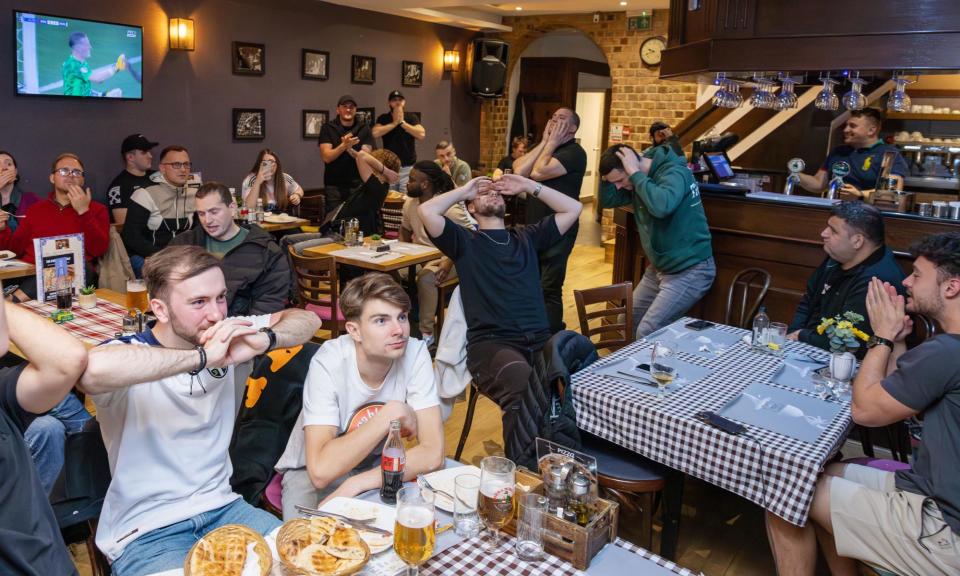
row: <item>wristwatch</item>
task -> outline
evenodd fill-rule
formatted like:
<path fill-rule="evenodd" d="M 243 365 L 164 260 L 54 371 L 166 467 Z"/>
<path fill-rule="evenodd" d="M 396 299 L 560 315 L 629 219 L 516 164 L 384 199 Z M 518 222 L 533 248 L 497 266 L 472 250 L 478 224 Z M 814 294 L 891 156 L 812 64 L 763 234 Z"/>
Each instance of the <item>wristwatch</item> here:
<path fill-rule="evenodd" d="M 258 331 L 264 333 L 268 336 L 269 342 L 268 347 L 265 352 L 269 352 L 276 348 L 277 344 L 277 337 L 275 332 L 271 328 L 267 327 L 263 327 Z"/>
<path fill-rule="evenodd" d="M 538 198 L 541 191 L 543 187 L 542 183 L 538 182 L 532 192 L 532 194 L 534 198 Z"/>
<path fill-rule="evenodd" d="M 894 350 L 894 343 L 890 340 L 876 335 L 872 335 L 869 339 L 867 343 L 868 350 L 880 345 L 887 346 L 890 350 Z"/>

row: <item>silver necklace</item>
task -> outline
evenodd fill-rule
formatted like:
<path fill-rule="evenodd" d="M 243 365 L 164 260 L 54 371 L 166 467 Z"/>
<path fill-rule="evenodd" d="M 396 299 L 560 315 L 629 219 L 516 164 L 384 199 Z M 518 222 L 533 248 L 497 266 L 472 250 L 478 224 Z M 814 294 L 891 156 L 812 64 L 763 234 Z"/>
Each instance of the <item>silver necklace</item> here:
<path fill-rule="evenodd" d="M 510 243 L 510 236 L 508 232 L 506 242 L 500 242 L 494 239 L 478 228 L 477 231 L 493 243 L 500 246 L 508 246 Z"/>

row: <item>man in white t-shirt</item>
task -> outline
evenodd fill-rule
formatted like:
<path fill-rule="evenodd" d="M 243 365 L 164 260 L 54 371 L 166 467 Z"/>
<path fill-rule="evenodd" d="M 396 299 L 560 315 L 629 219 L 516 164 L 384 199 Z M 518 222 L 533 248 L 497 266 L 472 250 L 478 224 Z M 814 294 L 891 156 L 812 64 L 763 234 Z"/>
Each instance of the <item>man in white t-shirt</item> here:
<path fill-rule="evenodd" d="M 271 315 L 227 318 L 226 286 L 219 260 L 198 246 L 171 246 L 147 259 L 143 270 L 157 322 L 145 331 L 92 349 L 80 387 L 94 399 L 113 477 L 104 501 L 96 537 L 97 546 L 112 561 L 112 573 L 119 576 L 150 574 L 180 567 L 191 546 L 207 532 L 227 524 L 243 524 L 266 535 L 280 524 L 274 517 L 245 503 L 228 484 L 232 471 L 228 448 L 251 359 L 274 348 L 296 346 L 308 340 L 320 326 L 315 314 L 292 308 Z"/>
<path fill-rule="evenodd" d="M 341 294 L 340 303 L 348 333 L 323 345 L 312 359 L 304 387 L 303 410 L 276 468 L 283 473 L 283 516 L 288 519 L 296 517 L 296 505 L 315 507 L 324 500 L 338 496 L 352 496 L 381 486 L 380 453 L 392 420 L 400 420 L 402 435 L 417 438 L 418 445 L 406 451 L 404 480 L 441 468 L 444 461 L 443 426 L 431 360 L 423 341 L 409 338 L 409 297 L 400 285 L 386 274 L 371 273 L 352 280 Z"/>

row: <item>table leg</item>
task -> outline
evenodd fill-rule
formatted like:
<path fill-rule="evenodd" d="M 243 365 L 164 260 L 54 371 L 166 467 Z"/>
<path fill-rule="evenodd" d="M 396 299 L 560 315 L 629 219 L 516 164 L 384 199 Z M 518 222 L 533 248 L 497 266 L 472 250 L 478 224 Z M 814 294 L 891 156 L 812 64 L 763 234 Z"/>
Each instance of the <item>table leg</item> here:
<path fill-rule="evenodd" d="M 663 500 L 662 529 L 659 555 L 672 561 L 676 559 L 681 513 L 684 481 L 686 476 L 681 472 L 674 470 L 668 474 L 666 484 L 663 491 Z"/>
<path fill-rule="evenodd" d="M 411 306 L 413 306 L 416 298 L 417 298 L 416 290 L 417 274 L 417 265 L 415 264 L 408 267 L 408 271 L 407 282 L 408 282 L 407 289 L 408 294 L 411 300 Z"/>

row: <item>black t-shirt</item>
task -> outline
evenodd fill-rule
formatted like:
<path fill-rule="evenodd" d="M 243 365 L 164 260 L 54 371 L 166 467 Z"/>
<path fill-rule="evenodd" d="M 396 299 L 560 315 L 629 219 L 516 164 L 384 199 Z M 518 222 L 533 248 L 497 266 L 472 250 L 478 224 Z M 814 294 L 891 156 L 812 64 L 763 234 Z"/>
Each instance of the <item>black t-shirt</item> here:
<path fill-rule="evenodd" d="M 497 168 L 502 171 L 508 170 L 512 170 L 512 166 L 514 159 L 511 155 L 507 155 L 498 163 Z"/>
<path fill-rule="evenodd" d="M 22 435 L 36 415 L 25 412 L 16 399 L 17 382 L 26 364 L 11 368 L 0 368 L 0 504 L 0 574 L 35 575 L 40 576 L 77 574 L 59 530 L 55 516 L 40 482 L 33 462 Z"/>
<path fill-rule="evenodd" d="M 480 340 L 493 338 L 514 339 L 527 335 L 549 331 L 539 272 L 539 263 L 537 253 L 556 243 L 561 237 L 554 218 L 550 216 L 536 224 L 502 230 L 469 230 L 447 218 L 442 235 L 432 239 L 436 247 L 453 260 L 458 273 L 464 312 L 468 328 L 468 341 L 472 343 Z"/>
<path fill-rule="evenodd" d="M 360 125 L 356 119 L 351 127 L 343 127 L 338 116 L 332 120 L 323 124 L 319 135 L 318 146 L 325 143 L 331 144 L 334 148 L 340 145 L 342 136 L 349 131 L 359 138 L 359 143 L 353 147 L 358 152 L 364 144 L 372 148 L 376 145 L 370 127 L 365 124 Z M 325 164 L 324 177 L 324 185 L 349 188 L 361 185 L 359 173 L 354 159 L 345 151 L 333 162 Z"/>
<path fill-rule="evenodd" d="M 556 148 L 552 156 L 557 159 L 565 169 L 567 174 L 542 182 L 544 186 L 554 189 L 574 199 L 579 199 L 581 188 L 587 165 L 587 160 L 585 151 L 574 139 Z M 530 224 L 538 222 L 548 215 L 555 212 L 537 198 L 527 197 L 526 222 Z M 576 225 L 570 231 L 575 233 Z"/>
<path fill-rule="evenodd" d="M 416 163 L 417 159 L 415 144 L 417 140 L 400 126 L 397 126 L 382 136 L 383 147 L 395 153 L 399 158 L 402 166 L 410 166 Z M 419 117 L 415 114 L 404 112 L 404 123 L 415 126 L 420 124 Z M 375 124 L 384 125 L 390 125 L 393 121 L 393 117 L 391 113 L 383 113 L 377 119 Z"/>
<path fill-rule="evenodd" d="M 107 204 L 110 211 L 110 220 L 113 221 L 112 209 L 125 209 L 129 207 L 130 199 L 133 192 L 138 188 L 146 188 L 155 184 L 149 177 L 157 171 L 151 170 L 147 171 L 144 176 L 137 176 L 124 169 L 121 173 L 116 176 L 110 184 L 107 193 Z"/>
<path fill-rule="evenodd" d="M 960 362 L 955 361 L 960 355 L 960 334 L 941 334 L 904 353 L 897 361 L 897 370 L 882 380 L 882 387 L 898 401 L 923 415 L 923 439 L 911 469 L 896 472 L 896 487 L 901 490 L 932 497 L 940 509 L 945 520 L 955 534 L 960 534 L 960 442 Z"/>
<path fill-rule="evenodd" d="M 367 236 L 376 233 L 381 233 L 381 223 L 380 210 L 389 191 L 389 183 L 381 182 L 375 175 L 371 175 L 363 184 L 361 188 L 351 193 L 341 206 L 333 220 L 337 221 L 347 219 L 358 218 L 360 229 Z"/>

